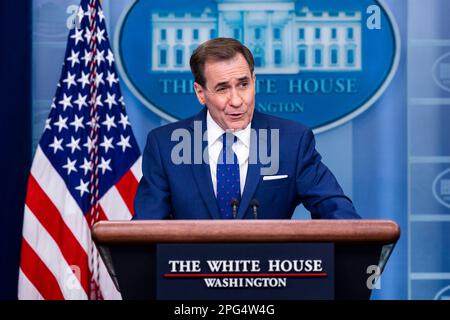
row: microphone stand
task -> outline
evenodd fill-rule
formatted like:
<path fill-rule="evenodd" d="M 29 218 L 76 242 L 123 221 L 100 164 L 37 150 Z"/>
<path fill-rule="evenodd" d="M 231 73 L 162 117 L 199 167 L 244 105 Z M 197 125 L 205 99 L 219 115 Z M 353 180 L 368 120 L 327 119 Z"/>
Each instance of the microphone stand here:
<path fill-rule="evenodd" d="M 237 212 L 239 205 L 239 200 L 235 199 L 237 198 L 233 198 L 231 199 L 232 213 L 233 219 L 236 219 L 237 217 Z"/>
<path fill-rule="evenodd" d="M 251 202 L 251 206 L 253 211 L 253 215 L 254 219 L 257 219 L 258 215 L 257 214 L 257 210 L 259 206 L 259 203 L 257 199 L 253 199 Z"/>

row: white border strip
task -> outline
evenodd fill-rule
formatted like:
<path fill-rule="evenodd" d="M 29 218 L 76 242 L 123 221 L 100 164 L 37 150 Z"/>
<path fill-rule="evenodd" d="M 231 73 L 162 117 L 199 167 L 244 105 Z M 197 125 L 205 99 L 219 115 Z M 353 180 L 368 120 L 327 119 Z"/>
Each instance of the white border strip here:
<path fill-rule="evenodd" d="M 409 162 L 412 163 L 450 163 L 450 157 L 446 156 L 410 156 L 409 158 Z"/>
<path fill-rule="evenodd" d="M 413 273 L 415 272 L 411 273 L 411 280 L 450 280 L 450 273 Z"/>
<path fill-rule="evenodd" d="M 410 221 L 415 222 L 450 222 L 450 214 L 416 214 L 410 213 Z"/>
<path fill-rule="evenodd" d="M 432 105 L 440 105 L 438 106 L 446 105 L 450 105 L 450 98 L 410 98 L 408 102 L 408 104 L 413 105 L 423 105 L 427 106 Z"/>

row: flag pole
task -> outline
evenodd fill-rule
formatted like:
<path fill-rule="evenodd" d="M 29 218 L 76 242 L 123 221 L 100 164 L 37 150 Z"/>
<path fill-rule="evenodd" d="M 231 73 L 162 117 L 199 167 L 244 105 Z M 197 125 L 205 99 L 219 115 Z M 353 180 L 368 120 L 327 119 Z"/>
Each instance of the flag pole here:
<path fill-rule="evenodd" d="M 90 63 L 90 73 L 89 77 L 90 89 L 90 113 L 91 129 L 89 134 L 93 146 L 89 154 L 92 167 L 90 178 L 90 203 L 91 207 L 90 216 L 90 229 L 92 230 L 93 225 L 99 220 L 99 175 L 98 171 L 99 165 L 99 136 L 98 132 L 99 124 L 98 108 L 97 99 L 98 95 L 97 76 L 97 19 L 97 11 L 99 4 L 98 0 L 90 0 L 89 5 L 89 28 L 91 35 L 89 46 L 92 57 Z M 95 250 L 95 244 L 91 242 L 90 252 L 91 278 L 89 299 L 93 300 L 97 300 L 101 299 L 99 262 L 100 257 L 97 250 Z"/>

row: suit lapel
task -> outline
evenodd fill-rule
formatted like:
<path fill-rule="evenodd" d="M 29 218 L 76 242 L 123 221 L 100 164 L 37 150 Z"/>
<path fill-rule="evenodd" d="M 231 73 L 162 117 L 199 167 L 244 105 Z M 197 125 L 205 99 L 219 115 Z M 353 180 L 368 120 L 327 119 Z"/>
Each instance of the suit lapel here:
<path fill-rule="evenodd" d="M 260 164 L 259 162 L 255 164 L 249 164 L 247 174 L 246 181 L 241 201 L 238 212 L 237 218 L 241 220 L 244 216 L 247 210 L 254 195 L 259 184 L 260 176 Z"/>
<path fill-rule="evenodd" d="M 252 130 L 250 142 L 249 161 L 245 185 L 241 201 L 238 212 L 237 218 L 242 219 L 247 211 L 253 198 L 257 188 L 261 179 L 261 164 L 259 160 L 256 156 L 259 150 L 258 140 L 260 144 L 266 144 L 269 148 L 270 153 L 270 145 L 267 144 L 267 140 L 263 139 L 258 139 L 260 129 L 267 129 L 267 124 L 265 120 L 261 117 L 259 113 L 255 111 L 253 118 L 252 125 Z M 255 155 L 255 161 L 251 161 L 251 154 Z"/>
<path fill-rule="evenodd" d="M 202 158 L 201 164 L 195 164 L 191 165 L 192 170 L 194 178 L 196 182 L 201 195 L 212 218 L 216 219 L 220 219 L 220 215 L 218 209 L 213 187 L 211 177 L 209 164 L 205 163 Z M 190 128 L 194 134 L 194 122 L 201 123 L 201 127 L 202 137 L 196 137 L 193 135 L 192 143 L 192 147 L 194 147 L 195 140 L 202 140 L 202 153 L 208 147 L 208 142 L 203 140 L 202 138 L 206 130 L 206 108 L 203 109 L 194 119 L 190 125 Z"/>

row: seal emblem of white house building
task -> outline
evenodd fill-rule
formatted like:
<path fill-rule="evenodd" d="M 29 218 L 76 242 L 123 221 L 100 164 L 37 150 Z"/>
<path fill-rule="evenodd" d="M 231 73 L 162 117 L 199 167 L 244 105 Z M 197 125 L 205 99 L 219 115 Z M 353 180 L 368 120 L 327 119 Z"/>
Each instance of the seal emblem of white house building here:
<path fill-rule="evenodd" d="M 120 72 L 130 89 L 148 108 L 169 121 L 187 117 L 197 112 L 199 108 L 193 92 L 193 81 L 189 67 L 189 58 L 193 51 L 200 43 L 215 37 L 230 37 L 238 39 L 252 51 L 255 61 L 257 98 L 256 109 L 263 112 L 299 121 L 313 128 L 318 132 L 326 130 L 348 121 L 371 106 L 382 93 L 392 78 L 398 64 L 400 44 L 396 24 L 388 8 L 379 1 L 359 0 L 352 1 L 308 0 L 247 0 L 157 1 L 136 0 L 124 11 L 116 33 L 116 50 Z"/>

